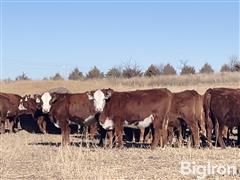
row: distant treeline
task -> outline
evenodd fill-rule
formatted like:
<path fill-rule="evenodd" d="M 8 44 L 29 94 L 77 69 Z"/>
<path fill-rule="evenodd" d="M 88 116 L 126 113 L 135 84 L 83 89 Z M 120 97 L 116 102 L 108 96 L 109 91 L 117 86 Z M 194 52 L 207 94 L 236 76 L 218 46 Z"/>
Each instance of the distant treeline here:
<path fill-rule="evenodd" d="M 146 70 L 142 70 L 140 66 L 136 63 L 132 63 L 130 62 L 123 65 L 110 68 L 106 73 L 104 73 L 99 69 L 95 66 L 91 69 L 84 75 L 77 67 L 73 69 L 70 73 L 68 77 L 69 80 L 81 80 L 86 79 L 109 78 L 125 78 L 140 77 L 144 76 L 147 77 L 151 77 L 165 75 L 177 75 L 177 72 L 175 68 L 169 63 L 161 65 L 157 65 L 151 64 Z M 198 72 L 196 70 L 194 66 L 187 65 L 187 61 L 181 61 L 182 66 L 180 69 L 179 75 L 193 74 L 200 73 L 208 74 L 210 73 L 214 73 L 214 71 L 212 67 L 209 63 L 205 63 L 200 69 Z M 221 67 L 220 72 L 240 72 L 240 61 L 239 57 L 233 55 L 230 59 L 229 63 L 223 64 Z M 64 79 L 62 75 L 61 74 L 57 72 L 53 76 L 49 77 L 44 77 L 43 80 L 62 80 Z M 29 80 L 32 78 L 28 77 L 23 71 L 23 73 L 15 78 L 16 82 L 18 80 Z"/>

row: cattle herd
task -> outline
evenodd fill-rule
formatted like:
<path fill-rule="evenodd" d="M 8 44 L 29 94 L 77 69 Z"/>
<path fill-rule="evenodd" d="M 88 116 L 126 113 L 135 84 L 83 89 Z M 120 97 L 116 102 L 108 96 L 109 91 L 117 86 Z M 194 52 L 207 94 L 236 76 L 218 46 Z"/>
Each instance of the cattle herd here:
<path fill-rule="evenodd" d="M 121 148 L 125 139 L 126 134 L 126 128 L 131 129 L 140 129 L 140 143 L 144 143 L 150 139 L 151 141 L 151 150 L 157 146 L 164 147 L 167 145 L 173 145 L 174 140 L 181 143 L 188 141 L 194 147 L 200 147 L 205 146 L 210 147 L 214 145 L 224 148 L 228 145 L 240 145 L 240 89 L 220 88 L 216 88 L 208 89 L 202 96 L 194 90 L 187 90 L 180 92 L 174 93 L 165 88 L 154 89 L 140 90 L 121 92 L 110 89 L 100 89 L 83 93 L 66 93 L 46 92 L 32 96 L 28 95 L 22 97 L 16 94 L 4 93 L 0 93 L 0 116 L 1 120 L 0 125 L 1 134 L 5 132 L 5 125 L 8 120 L 12 125 L 11 130 L 15 132 L 20 129 L 19 124 L 19 118 L 26 114 L 31 115 L 38 125 L 41 133 L 48 133 L 46 126 L 46 119 L 49 118 L 51 123 L 60 128 L 62 137 L 62 146 L 70 144 L 70 124 L 76 124 L 81 128 L 85 128 L 90 135 L 90 140 L 99 140 L 99 145 Z"/>

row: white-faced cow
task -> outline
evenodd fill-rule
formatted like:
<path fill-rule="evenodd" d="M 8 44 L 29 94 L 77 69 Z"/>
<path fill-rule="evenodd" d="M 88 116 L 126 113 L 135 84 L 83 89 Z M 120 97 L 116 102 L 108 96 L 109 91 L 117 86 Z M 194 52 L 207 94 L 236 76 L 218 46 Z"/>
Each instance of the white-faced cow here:
<path fill-rule="evenodd" d="M 36 101 L 40 101 L 42 105 L 42 109 L 44 113 L 49 113 L 50 118 L 55 125 L 61 128 L 62 136 L 62 144 L 64 145 L 69 143 L 69 130 L 68 126 L 70 123 L 74 123 L 86 126 L 90 126 L 90 133 L 93 137 L 94 132 L 91 132 L 91 129 L 96 132 L 96 126 L 98 113 L 99 113 L 103 110 L 106 103 L 106 97 L 107 95 L 103 93 L 109 90 L 97 90 L 95 91 L 87 92 L 83 93 L 69 94 L 48 93 L 48 92 L 44 93 L 41 97 L 36 99 Z"/>
<path fill-rule="evenodd" d="M 166 89 L 151 89 L 149 90 L 141 90 L 125 92 L 116 92 L 114 91 L 108 94 L 106 106 L 101 114 L 99 119 L 101 126 L 105 129 L 111 130 L 115 128 L 115 132 L 117 140 L 117 147 L 122 147 L 123 143 L 122 142 L 123 129 L 124 125 L 133 125 L 139 128 L 144 128 L 149 126 L 153 124 L 154 133 L 153 134 L 153 140 L 151 146 L 153 150 L 159 142 L 161 136 L 162 138 L 162 146 L 166 145 L 167 135 L 167 128 L 170 108 L 171 106 L 172 93 Z"/>

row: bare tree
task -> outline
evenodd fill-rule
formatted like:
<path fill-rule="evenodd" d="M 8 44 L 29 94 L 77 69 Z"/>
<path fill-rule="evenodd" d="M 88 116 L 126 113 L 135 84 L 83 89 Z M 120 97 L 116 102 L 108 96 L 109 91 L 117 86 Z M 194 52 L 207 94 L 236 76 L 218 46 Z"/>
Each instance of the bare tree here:
<path fill-rule="evenodd" d="M 176 71 L 172 65 L 168 63 L 169 64 L 164 65 L 162 70 L 162 74 L 165 75 L 176 75 Z"/>
<path fill-rule="evenodd" d="M 104 73 L 99 70 L 95 65 L 87 74 L 86 77 L 87 79 L 102 78 L 104 77 Z"/>
<path fill-rule="evenodd" d="M 71 80 L 78 80 L 83 79 L 83 76 L 84 78 L 82 71 L 81 73 L 77 67 L 69 74 L 69 75 L 68 79 Z"/>
<path fill-rule="evenodd" d="M 230 61 L 229 65 L 231 69 L 232 72 L 239 71 L 240 71 L 240 61 L 239 57 L 238 57 L 234 55 L 230 57 Z"/>
<path fill-rule="evenodd" d="M 122 76 L 125 78 L 130 78 L 140 76 L 138 77 L 142 76 L 143 73 L 142 72 L 139 65 L 138 66 L 136 62 L 134 63 L 129 62 L 125 64 L 122 72 Z"/>
<path fill-rule="evenodd" d="M 144 76 L 150 77 L 160 75 L 161 73 L 161 72 L 158 66 L 151 64 L 146 71 L 145 70 Z"/>
<path fill-rule="evenodd" d="M 181 61 L 182 66 L 180 74 L 182 75 L 189 74 L 195 74 L 195 68 L 193 66 L 187 65 L 187 61 Z"/>
<path fill-rule="evenodd" d="M 50 77 L 50 80 L 64 80 L 64 78 L 59 74 L 61 73 L 56 73 L 54 76 Z"/>
<path fill-rule="evenodd" d="M 214 71 L 209 63 L 205 63 L 202 68 L 201 68 L 199 72 L 202 73 L 210 74 L 208 73 L 214 73 Z"/>
<path fill-rule="evenodd" d="M 23 71 L 23 73 L 15 78 L 16 81 L 21 80 L 30 80 L 30 79 Z"/>
<path fill-rule="evenodd" d="M 112 67 L 111 70 L 110 68 L 106 74 L 106 77 L 109 78 L 120 78 L 122 76 L 122 72 L 120 67 Z"/>

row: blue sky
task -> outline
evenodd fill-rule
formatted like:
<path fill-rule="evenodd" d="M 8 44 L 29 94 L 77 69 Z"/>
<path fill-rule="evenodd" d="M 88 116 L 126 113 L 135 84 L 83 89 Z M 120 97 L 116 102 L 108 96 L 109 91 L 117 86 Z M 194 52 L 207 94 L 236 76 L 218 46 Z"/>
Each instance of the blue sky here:
<path fill-rule="evenodd" d="M 37 1 L 21 2 L 4 0 L 2 4 L 2 70 L 3 78 L 14 78 L 23 72 L 33 79 L 39 79 L 50 76 L 56 72 L 60 72 L 65 77 L 75 66 L 85 73 L 95 65 L 103 71 L 106 72 L 109 68 L 123 64 L 129 61 L 135 62 L 145 69 L 151 64 L 160 64 L 171 63 L 177 70 L 181 65 L 180 60 L 187 60 L 189 65 L 194 65 L 198 70 L 205 62 L 209 62 L 215 70 L 219 70 L 222 64 L 228 62 L 231 55 L 239 55 L 239 1 L 208 1 L 189 2 L 183 1 L 179 2 L 175 1 L 167 2 L 149 2 L 145 1 L 129 2 L 124 1 L 112 2 L 79 2 L 75 1 L 69 2 L 45 2 Z"/>

